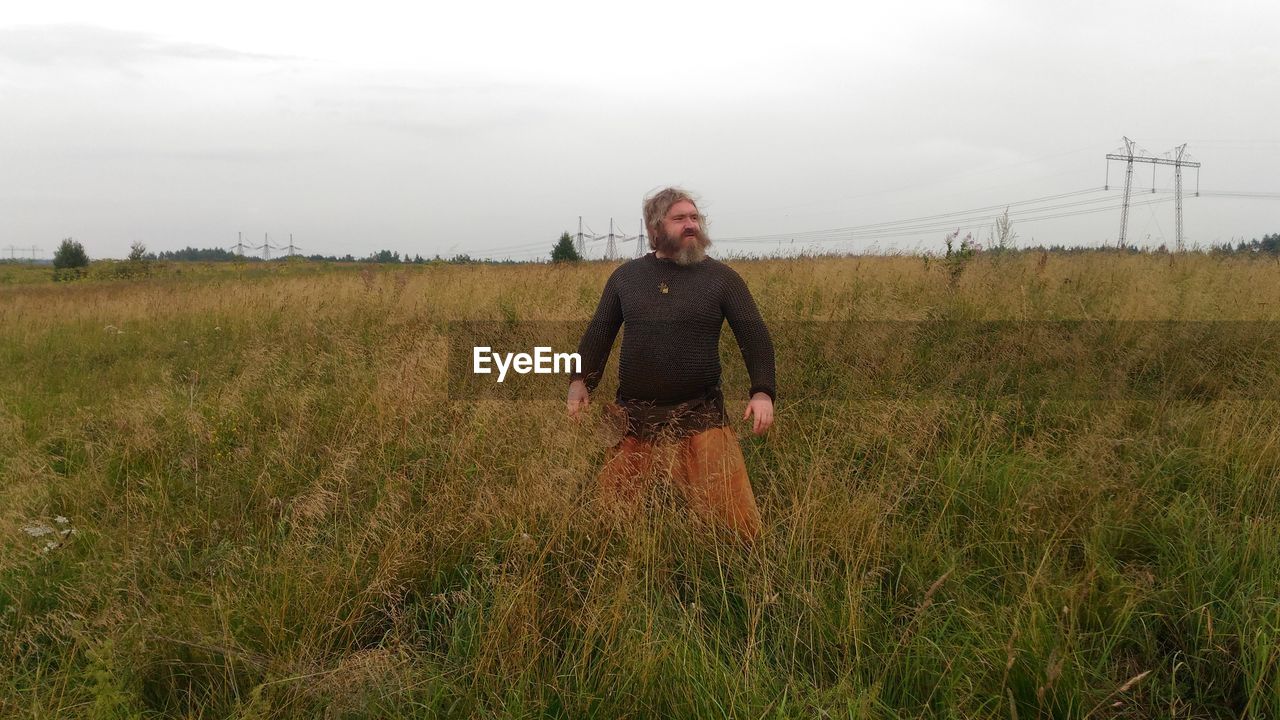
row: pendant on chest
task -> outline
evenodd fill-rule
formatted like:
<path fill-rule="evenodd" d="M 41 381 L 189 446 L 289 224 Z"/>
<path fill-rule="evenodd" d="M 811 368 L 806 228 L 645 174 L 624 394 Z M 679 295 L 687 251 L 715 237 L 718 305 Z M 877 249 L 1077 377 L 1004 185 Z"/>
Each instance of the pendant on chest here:
<path fill-rule="evenodd" d="M 662 282 L 663 283 L 659 283 L 659 289 L 662 294 L 669 294 L 669 289 L 666 283 Z"/>

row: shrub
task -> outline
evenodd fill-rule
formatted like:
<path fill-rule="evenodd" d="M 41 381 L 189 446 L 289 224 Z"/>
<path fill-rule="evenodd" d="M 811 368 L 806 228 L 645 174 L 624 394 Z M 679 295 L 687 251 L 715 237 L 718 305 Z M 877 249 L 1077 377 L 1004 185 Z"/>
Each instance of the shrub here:
<path fill-rule="evenodd" d="M 554 246 L 551 256 L 552 262 L 575 262 L 582 259 L 574 246 L 572 238 L 568 232 L 564 232 L 560 237 L 556 246 Z"/>
<path fill-rule="evenodd" d="M 89 265 L 89 259 L 81 243 L 69 237 L 63 239 L 54 256 L 53 263 L 55 269 L 83 268 Z"/>

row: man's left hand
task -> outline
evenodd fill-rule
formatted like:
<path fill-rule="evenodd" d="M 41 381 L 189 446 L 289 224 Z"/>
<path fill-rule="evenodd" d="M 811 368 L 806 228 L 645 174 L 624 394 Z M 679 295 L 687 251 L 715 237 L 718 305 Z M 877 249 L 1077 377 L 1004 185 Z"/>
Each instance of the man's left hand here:
<path fill-rule="evenodd" d="M 773 402 L 768 394 L 761 392 L 757 392 L 751 398 L 744 413 L 743 421 L 754 415 L 754 420 L 752 430 L 754 434 L 759 435 L 767 431 L 772 426 L 774 413 Z"/>

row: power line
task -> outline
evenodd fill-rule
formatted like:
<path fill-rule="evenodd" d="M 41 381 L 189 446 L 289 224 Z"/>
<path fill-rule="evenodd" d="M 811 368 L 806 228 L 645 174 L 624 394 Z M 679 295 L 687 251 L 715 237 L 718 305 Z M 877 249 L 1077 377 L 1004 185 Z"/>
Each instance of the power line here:
<path fill-rule="evenodd" d="M 487 248 L 477 251 L 478 253 L 489 254 L 545 248 L 548 243 L 541 241 L 536 242 L 524 243 L 518 245 L 504 246 L 496 248 Z"/>
<path fill-rule="evenodd" d="M 811 243 L 826 243 L 899 238 L 924 235 L 934 232 L 954 230 L 969 230 L 990 225 L 990 217 L 977 217 L 982 213 L 1013 208 L 1022 208 L 1010 212 L 1010 218 L 1020 223 L 1030 223 L 1112 211 L 1125 207 L 1113 194 L 1080 198 L 1091 193 L 1108 193 L 1109 186 L 1083 189 L 969 209 L 867 224 L 814 230 L 716 238 L 716 243 L 776 243 L 780 241 Z M 1142 207 L 1166 203 L 1175 200 L 1176 188 L 1155 187 L 1131 188 L 1131 192 L 1162 196 L 1130 203 L 1129 207 Z M 1202 191 L 1197 196 L 1257 199 L 1280 199 L 1280 192 L 1261 192 L 1234 190 Z M 546 243 L 537 242 L 483 250 L 484 255 L 504 253 L 524 255 L 543 249 Z M 591 234 L 583 234 L 580 254 L 584 256 L 588 244 L 609 239 L 609 235 L 597 235 L 584 223 L 579 225 Z M 637 246 L 643 245 L 644 233 L 642 229 L 640 234 L 622 239 L 638 241 Z M 1178 161 L 1156 158 L 1160 164 L 1172 165 Z M 1097 207 L 1087 207 L 1100 203 L 1108 203 Z M 1135 159 L 1148 156 L 1135 154 Z M 1135 150 L 1145 153 L 1135 144 Z M 615 243 L 619 238 L 614 232 Z"/>
<path fill-rule="evenodd" d="M 757 212 L 763 210 L 770 211 L 785 210 L 811 206 L 835 203 L 877 195 L 907 191 L 953 181 L 957 178 L 974 175 L 979 175 L 1002 171 L 1011 168 L 1066 156 L 1090 150 L 1092 146 L 1086 146 L 1072 150 L 1033 158 L 999 166 L 964 171 L 932 179 L 924 182 L 896 187 L 870 191 L 854 195 L 831 199 L 825 199 L 787 205 L 764 208 L 754 208 Z"/>
<path fill-rule="evenodd" d="M 782 239 L 798 240 L 805 239 L 818 239 L 822 237 L 836 235 L 843 236 L 872 235 L 884 232 L 907 230 L 923 231 L 933 229 L 955 227 L 956 223 L 978 222 L 983 225 L 991 221 L 986 213 L 998 209 L 1007 209 L 1017 204 L 1024 204 L 1029 201 L 990 206 L 984 208 L 863 225 L 792 233 L 778 233 L 753 236 L 723 238 L 719 240 L 732 242 L 749 241 L 770 242 Z M 1115 197 L 1102 196 L 1093 198 L 1026 208 L 1009 213 L 1014 219 L 1027 213 L 1061 209 L 1104 202 L 1114 201 Z"/>
<path fill-rule="evenodd" d="M 35 262 L 37 258 L 37 255 L 42 249 L 36 246 L 24 247 L 16 247 L 11 245 L 3 250 L 10 252 L 10 260 L 19 260 L 17 253 L 26 253 L 30 252 L 30 262 Z"/>
<path fill-rule="evenodd" d="M 1261 199 L 1276 199 L 1280 198 L 1280 192 L 1255 192 L 1233 191 L 1200 191 L 1199 195 L 1203 196 L 1224 197 L 1252 198 Z"/>
<path fill-rule="evenodd" d="M 795 237 L 790 239 L 817 243 L 915 236 L 935 232 L 956 229 L 970 229 L 989 226 L 990 222 L 986 220 L 963 220 L 959 223 L 939 224 L 906 228 L 887 228 L 880 232 L 847 233 L 820 237 Z M 1085 208 L 1044 215 L 1027 215 L 1014 218 L 1020 223 L 1025 223 L 1111 211 L 1120 208 L 1119 203 L 1097 208 Z M 774 243 L 786 236 L 766 238 L 752 238 L 742 239 L 728 238 L 717 240 L 717 242 L 746 243 Z M 1170 202 L 1171 198 L 1163 197 L 1130 204 L 1136 207 Z M 1042 212 L 1051 208 L 1032 209 L 1026 212 Z"/>
<path fill-rule="evenodd" d="M 1250 191 L 1200 190 L 1196 195 L 1203 197 L 1235 197 L 1269 199 L 1280 199 L 1280 192 L 1270 192 L 1262 191 L 1256 192 Z M 1175 192 L 1174 188 L 1162 187 L 1151 188 L 1147 187 L 1134 188 L 1134 194 L 1171 194 Z"/>
<path fill-rule="evenodd" d="M 779 239 L 796 239 L 807 236 L 837 233 L 846 233 L 915 223 L 946 218 L 957 218 L 961 216 L 1044 202 L 1103 191 L 1102 187 L 1096 187 L 1051 195 L 976 208 L 882 222 L 834 228 L 786 233 L 774 233 L 749 236 L 737 236 L 719 239 L 722 241 L 747 241 L 751 240 L 772 241 Z M 1096 202 L 1107 198 L 1099 198 L 1088 202 Z"/>
<path fill-rule="evenodd" d="M 1024 223 L 1118 210 L 1126 212 L 1129 206 L 1137 207 L 1173 201 L 1181 206 L 1180 177 L 1177 173 L 1173 189 L 1155 187 L 1139 189 L 1142 193 L 1174 195 L 1135 203 L 1124 197 L 1121 203 L 1092 208 L 1073 209 L 1066 212 L 1051 212 L 1116 200 L 1112 195 L 1051 204 L 1046 202 L 1107 190 L 1109 186 L 1085 189 L 977 208 L 861 225 L 815 230 L 717 238 L 720 243 L 773 243 L 786 240 L 818 243 L 912 236 L 956 228 L 967 229 L 989 225 L 989 219 L 971 217 L 977 214 L 1010 207 L 1024 206 L 1022 210 L 1009 213 L 1012 218 Z M 1178 172 L 1183 166 L 1199 168 L 1199 164 L 1186 159 L 1182 152 L 1174 159 L 1149 157 L 1144 150 L 1131 141 L 1128 148 L 1136 162 L 1150 162 L 1154 165 L 1172 165 Z M 1196 196 L 1259 199 L 1279 199 L 1280 192 L 1228 191 L 1197 191 Z M 1182 232 L 1177 237 L 1181 248 Z M 1134 192 L 1130 183 L 1129 196 Z M 1127 162 L 1130 156 L 1120 156 Z M 1175 150 L 1186 150 L 1184 146 Z"/>

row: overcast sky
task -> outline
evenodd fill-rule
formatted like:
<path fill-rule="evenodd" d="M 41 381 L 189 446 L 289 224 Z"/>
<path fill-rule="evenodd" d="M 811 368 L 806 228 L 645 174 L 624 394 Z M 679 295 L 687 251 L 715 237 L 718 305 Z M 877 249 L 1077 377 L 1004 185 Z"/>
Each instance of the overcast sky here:
<path fill-rule="evenodd" d="M 235 245 L 239 231 L 250 245 L 295 243 L 307 253 L 364 255 L 385 247 L 405 254 L 545 257 L 561 231 L 577 232 L 578 215 L 599 235 L 613 218 L 626 236 L 639 233 L 641 197 L 656 187 L 678 183 L 700 194 L 718 254 L 794 250 L 939 249 L 942 229 L 837 235 L 799 233 L 908 219 L 1099 188 L 1109 179 L 1105 153 L 1118 152 L 1126 135 L 1157 157 L 1186 141 L 1204 191 L 1280 192 L 1280 3 L 1062 2 L 869 3 L 841 10 L 831 3 L 358 3 L 335 9 L 313 3 L 44 2 L 8 5 L 0 16 L 0 249 L 37 245 L 48 258 L 62 237 L 75 236 L 93 257 L 123 257 L 135 240 L 154 250 Z M 1109 193 L 1084 193 L 1010 208 L 1020 243 L 1099 244 L 1118 237 L 1121 213 L 1114 209 L 1057 219 L 1032 217 L 1116 206 L 1125 168 L 1112 162 Z M 1188 197 L 1186 240 L 1201 245 L 1280 232 L 1280 198 Z M 1131 209 L 1128 238 L 1140 244 L 1174 243 L 1174 211 L 1167 192 Z M 1134 187 L 1151 187 L 1151 165 L 1139 165 Z M 798 239 L 740 242 L 728 238 L 776 234 Z M 1155 185 L 1172 188 L 1172 168 L 1158 167 Z M 1195 171 L 1187 169 L 1184 187 L 1195 192 Z"/>

